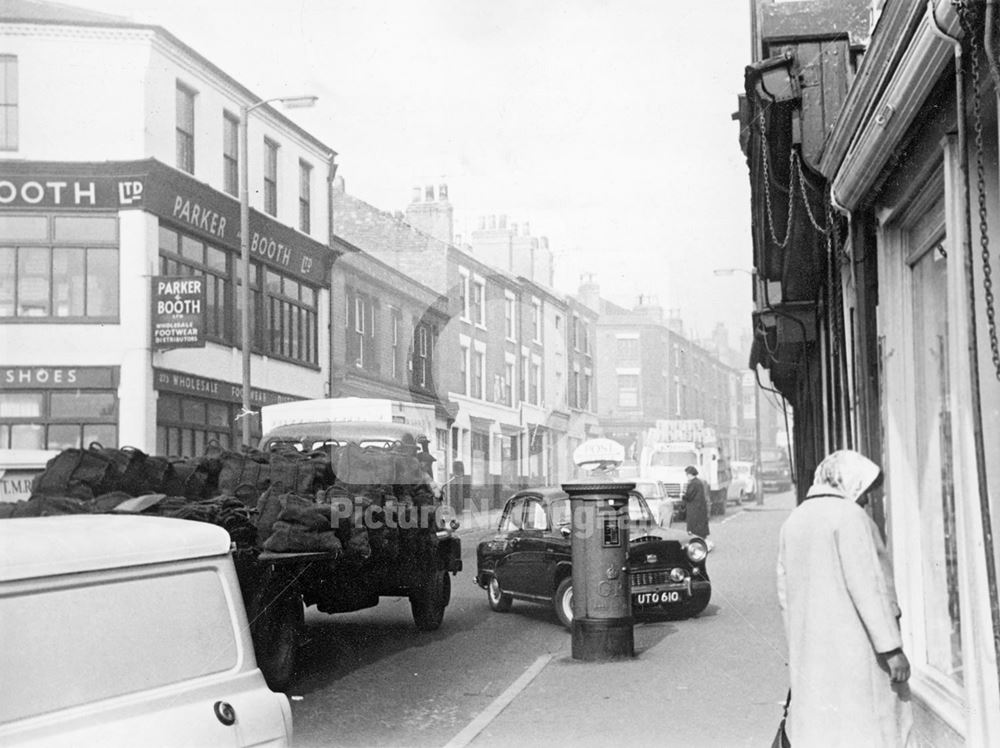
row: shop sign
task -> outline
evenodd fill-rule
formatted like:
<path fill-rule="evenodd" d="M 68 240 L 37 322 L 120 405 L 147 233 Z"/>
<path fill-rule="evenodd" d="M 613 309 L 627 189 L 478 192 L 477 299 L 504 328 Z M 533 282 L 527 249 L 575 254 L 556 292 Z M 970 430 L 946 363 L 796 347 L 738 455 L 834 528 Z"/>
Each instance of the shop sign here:
<path fill-rule="evenodd" d="M 179 371 L 154 368 L 154 386 L 157 390 L 189 395 L 233 403 L 242 403 L 243 386 Z M 259 406 L 289 402 L 303 398 L 271 391 L 252 388 L 250 398 L 251 405 Z"/>
<path fill-rule="evenodd" d="M 25 175 L 21 176 L 7 176 L 0 180 L 0 207 L 17 209 L 30 208 L 55 209 L 78 208 L 112 209 L 122 207 L 134 207 L 141 204 L 144 185 L 141 178 L 121 178 L 107 175 L 79 176 Z"/>
<path fill-rule="evenodd" d="M 76 367 L 54 366 L 1 366 L 0 371 L 0 389 L 107 389 L 117 387 L 117 367 Z"/>
<path fill-rule="evenodd" d="M 184 347 L 205 347 L 205 278 L 201 276 L 152 276 L 152 345 L 154 350 Z"/>

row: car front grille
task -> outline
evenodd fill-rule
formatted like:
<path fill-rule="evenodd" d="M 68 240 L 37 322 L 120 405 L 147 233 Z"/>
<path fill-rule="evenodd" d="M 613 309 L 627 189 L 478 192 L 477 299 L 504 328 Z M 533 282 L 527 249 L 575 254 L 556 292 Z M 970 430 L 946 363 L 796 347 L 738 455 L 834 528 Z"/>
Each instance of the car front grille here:
<path fill-rule="evenodd" d="M 632 587 L 637 587 L 657 585 L 663 585 L 672 583 L 669 576 L 671 570 L 667 569 L 665 570 L 634 572 L 631 575 L 631 583 Z"/>

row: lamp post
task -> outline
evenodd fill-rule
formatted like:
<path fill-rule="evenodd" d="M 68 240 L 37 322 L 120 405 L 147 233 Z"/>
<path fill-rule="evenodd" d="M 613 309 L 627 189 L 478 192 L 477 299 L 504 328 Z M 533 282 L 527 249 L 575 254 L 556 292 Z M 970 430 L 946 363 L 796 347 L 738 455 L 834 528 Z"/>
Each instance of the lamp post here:
<path fill-rule="evenodd" d="M 756 503 L 761 506 L 764 502 L 763 485 L 760 477 L 761 463 L 761 426 L 760 403 L 760 388 L 755 364 L 754 371 L 755 375 L 754 388 L 754 423 L 755 427 L 754 446 L 754 466 L 753 470 L 755 486 L 755 495 Z M 715 276 L 730 276 L 736 273 L 746 273 L 756 282 L 757 274 L 755 269 L 737 268 L 721 268 L 713 270 Z"/>
<path fill-rule="evenodd" d="M 248 168 L 248 115 L 254 110 L 272 102 L 279 102 L 289 108 L 303 108 L 313 106 L 319 97 L 312 95 L 277 97 L 261 100 L 249 105 L 241 105 L 239 125 L 239 170 L 241 273 L 240 301 L 241 307 L 242 391 L 242 408 L 239 416 L 242 428 L 242 444 L 250 445 L 251 387 L 251 362 L 252 342 L 250 338 L 250 277 L 249 209 Z"/>

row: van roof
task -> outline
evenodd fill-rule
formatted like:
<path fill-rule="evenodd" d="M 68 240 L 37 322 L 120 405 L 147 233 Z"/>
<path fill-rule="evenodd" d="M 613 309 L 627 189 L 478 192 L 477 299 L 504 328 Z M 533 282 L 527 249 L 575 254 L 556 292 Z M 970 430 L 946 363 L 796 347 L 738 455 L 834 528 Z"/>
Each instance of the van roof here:
<path fill-rule="evenodd" d="M 158 517 L 102 515 L 62 515 L 56 516 L 0 520 L 0 582 L 43 577 L 113 568 L 128 567 L 227 554 L 230 547 L 230 537 L 226 530 L 216 525 L 189 520 Z"/>

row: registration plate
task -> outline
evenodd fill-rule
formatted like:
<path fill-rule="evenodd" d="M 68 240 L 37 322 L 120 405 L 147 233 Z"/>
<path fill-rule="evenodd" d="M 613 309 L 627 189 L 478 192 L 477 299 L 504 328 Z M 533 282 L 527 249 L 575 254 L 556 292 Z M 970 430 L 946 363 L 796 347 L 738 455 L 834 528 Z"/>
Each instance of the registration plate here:
<path fill-rule="evenodd" d="M 636 593 L 632 596 L 634 605 L 643 605 L 666 604 L 677 603 L 682 600 L 682 592 L 678 590 L 667 590 L 661 591 Z"/>

